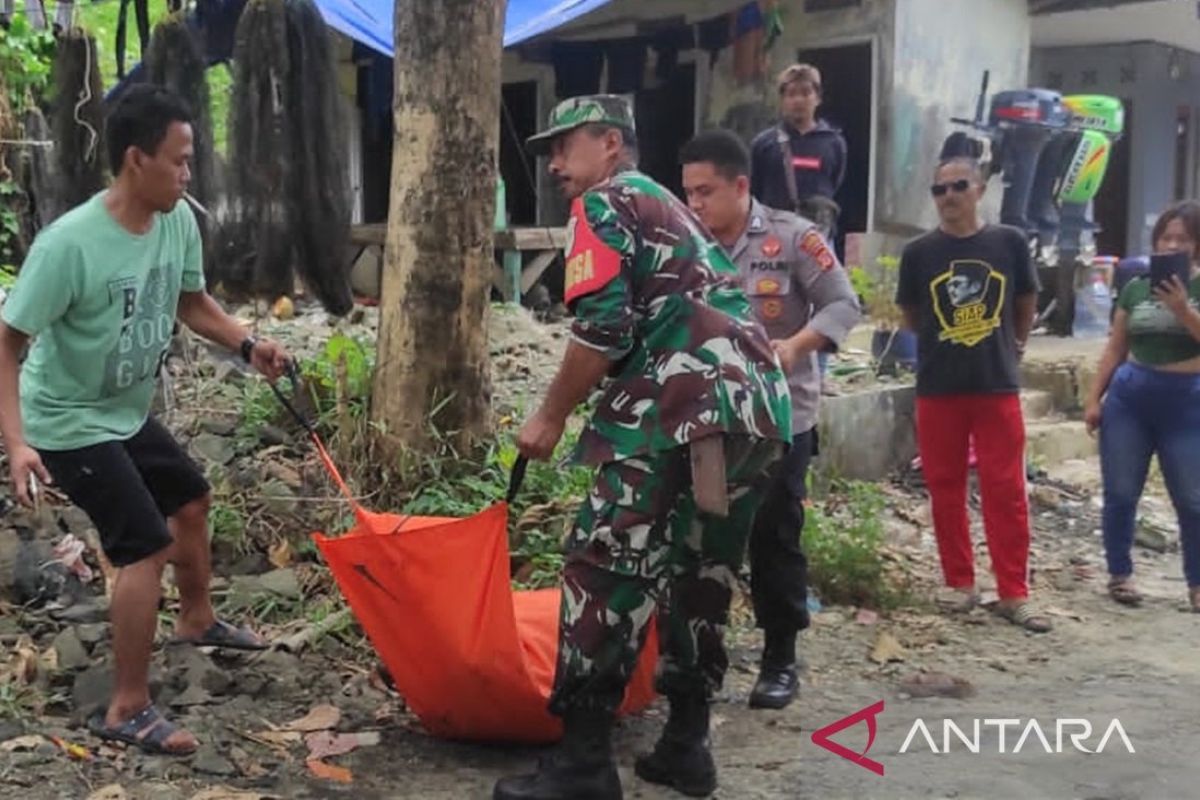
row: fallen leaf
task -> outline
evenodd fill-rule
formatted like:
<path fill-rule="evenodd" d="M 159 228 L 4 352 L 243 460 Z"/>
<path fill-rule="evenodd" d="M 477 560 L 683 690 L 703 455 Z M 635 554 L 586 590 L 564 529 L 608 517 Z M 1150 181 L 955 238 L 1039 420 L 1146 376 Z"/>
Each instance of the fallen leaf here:
<path fill-rule="evenodd" d="M 872 651 L 869 656 L 870 660 L 878 664 L 884 664 L 894 661 L 904 661 L 906 653 L 903 647 L 895 637 L 886 632 L 880 632 Z"/>
<path fill-rule="evenodd" d="M 329 731 L 321 731 L 312 733 L 305 737 L 305 742 L 308 747 L 310 760 L 318 760 L 343 755 L 361 747 L 374 746 L 380 744 L 380 736 L 378 732 L 371 732 L 336 734 Z"/>
<path fill-rule="evenodd" d="M 86 800 L 127 800 L 128 796 L 124 789 L 119 784 L 113 784 L 97 790 L 88 796 Z"/>
<path fill-rule="evenodd" d="M 334 765 L 327 764 L 319 760 L 311 759 L 306 762 L 307 767 L 311 773 L 317 777 L 333 781 L 348 784 L 353 782 L 352 773 L 348 769 Z"/>
<path fill-rule="evenodd" d="M 40 656 L 39 652 L 28 635 L 21 635 L 13 648 L 13 654 L 4 672 L 6 676 L 22 684 L 31 684 L 37 679 Z"/>
<path fill-rule="evenodd" d="M 51 735 L 50 740 L 61 749 L 70 757 L 77 760 L 90 761 L 93 757 L 89 750 L 84 746 L 67 741 Z"/>
<path fill-rule="evenodd" d="M 244 734 L 250 739 L 269 746 L 279 746 L 286 747 L 293 744 L 299 743 L 302 739 L 302 733 L 298 731 L 279 730 L 281 731 L 265 731 L 249 734 Z"/>
<path fill-rule="evenodd" d="M 303 733 L 307 733 L 331 729 L 337 726 L 341 715 L 340 710 L 330 705 L 320 705 L 315 707 L 305 716 L 281 726 L 281 731 L 293 731 Z"/>
<path fill-rule="evenodd" d="M 290 544 L 287 539 L 282 539 L 278 542 L 269 548 L 268 558 L 271 564 L 278 569 L 283 569 L 288 567 L 292 564 L 293 558 L 293 552 Z"/>
<path fill-rule="evenodd" d="M 36 749 L 39 745 L 46 741 L 41 735 L 28 735 L 10 739 L 0 744 L 0 752 L 9 753 Z"/>

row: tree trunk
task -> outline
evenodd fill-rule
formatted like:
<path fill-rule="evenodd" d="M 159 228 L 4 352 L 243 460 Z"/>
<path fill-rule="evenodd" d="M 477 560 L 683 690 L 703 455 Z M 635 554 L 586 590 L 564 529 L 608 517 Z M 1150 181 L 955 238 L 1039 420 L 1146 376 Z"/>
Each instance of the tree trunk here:
<path fill-rule="evenodd" d="M 382 450 L 393 462 L 398 455 L 429 450 L 432 429 L 452 436 L 457 447 L 468 447 L 489 435 L 491 396 L 486 327 L 493 261 L 492 238 L 500 115 L 502 39 L 506 0 L 398 0 L 395 5 L 394 152 L 372 413 L 373 421 L 381 426 Z"/>

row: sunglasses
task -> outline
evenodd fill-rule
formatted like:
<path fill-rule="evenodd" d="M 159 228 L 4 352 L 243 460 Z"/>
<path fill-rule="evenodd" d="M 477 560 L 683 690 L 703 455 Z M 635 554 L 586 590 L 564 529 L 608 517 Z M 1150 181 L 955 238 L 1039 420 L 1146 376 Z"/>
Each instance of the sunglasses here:
<path fill-rule="evenodd" d="M 967 191 L 971 185 L 970 179 L 959 179 L 952 182 L 939 184 L 933 184 L 930 188 L 931 194 L 935 197 L 940 197 L 945 195 L 952 190 L 957 193 L 962 193 Z"/>

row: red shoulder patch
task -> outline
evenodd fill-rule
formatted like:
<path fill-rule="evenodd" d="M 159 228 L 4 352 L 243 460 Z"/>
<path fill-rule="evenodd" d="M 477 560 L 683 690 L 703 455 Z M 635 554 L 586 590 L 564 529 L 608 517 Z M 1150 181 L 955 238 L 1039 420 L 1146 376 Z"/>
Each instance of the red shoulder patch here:
<path fill-rule="evenodd" d="M 824 239 L 816 229 L 809 229 L 802 237 L 800 243 L 800 249 L 815 261 L 822 271 L 831 269 L 837 265 L 836 257 Z"/>
<path fill-rule="evenodd" d="M 567 305 L 579 298 L 595 292 L 607 285 L 620 274 L 622 258 L 621 254 L 600 240 L 588 224 L 581 197 L 573 202 L 568 228 L 568 241 L 565 249 L 566 265 L 564 288 L 564 300 Z"/>

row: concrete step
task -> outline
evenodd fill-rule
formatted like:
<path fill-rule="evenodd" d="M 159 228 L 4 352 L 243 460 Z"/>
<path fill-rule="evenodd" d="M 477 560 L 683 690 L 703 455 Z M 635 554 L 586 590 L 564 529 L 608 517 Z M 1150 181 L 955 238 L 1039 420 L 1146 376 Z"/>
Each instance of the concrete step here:
<path fill-rule="evenodd" d="M 1085 459 L 1096 455 L 1098 450 L 1097 441 L 1087 433 L 1085 424 L 1081 421 L 1051 418 L 1031 421 L 1026 425 L 1027 445 L 1027 455 L 1038 466 L 1045 467 L 1076 459 Z"/>
<path fill-rule="evenodd" d="M 1033 389 L 1027 389 L 1020 392 L 1020 396 L 1023 418 L 1028 422 L 1046 419 L 1055 413 L 1055 398 L 1050 392 Z"/>

